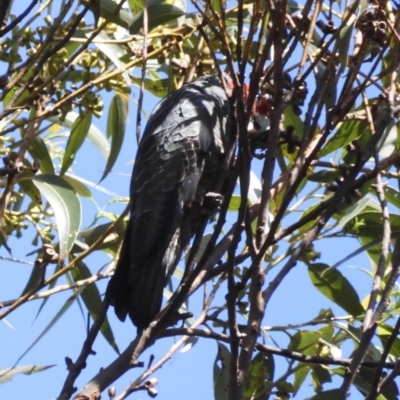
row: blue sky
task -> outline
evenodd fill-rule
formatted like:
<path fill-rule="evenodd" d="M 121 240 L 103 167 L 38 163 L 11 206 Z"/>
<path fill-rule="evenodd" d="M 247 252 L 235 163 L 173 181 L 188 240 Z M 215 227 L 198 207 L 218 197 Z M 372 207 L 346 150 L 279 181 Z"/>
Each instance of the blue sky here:
<path fill-rule="evenodd" d="M 82 314 L 76 302 L 35 347 L 20 361 L 18 365 L 56 365 L 47 371 L 30 376 L 17 375 L 12 382 L 0 385 L 0 398 L 15 399 L 53 399 L 58 395 L 67 373 L 64 358 L 69 357 L 75 360 L 86 336 L 86 314 Z M 163 400 L 201 400 L 213 398 L 212 368 L 217 349 L 216 342 L 201 338 L 190 351 L 175 354 L 154 376 L 158 379 L 158 399 Z M 307 267 L 300 262 L 279 287 L 267 309 L 263 325 L 270 326 L 296 324 L 316 317 L 320 309 L 333 307 L 313 286 L 308 277 Z M 41 333 L 54 316 L 69 298 L 70 292 L 62 292 L 51 298 L 37 317 L 40 301 L 35 301 L 27 304 L 10 314 L 0 325 L 0 329 L 3 346 L 0 351 L 0 368 L 12 367 L 21 355 Z M 112 172 L 101 185 L 122 197 L 128 196 L 129 181 L 136 150 L 135 125 L 137 92 L 133 93 L 130 105 L 129 121 L 125 141 L 119 159 Z M 31 266 L 2 260 L 0 264 L 0 301 L 17 297 L 23 289 L 30 274 Z M 90 144 L 85 144 L 78 154 L 73 169 L 95 183 L 100 180 L 105 164 L 99 152 Z M 94 348 L 96 355 L 89 358 L 87 367 L 75 383 L 80 389 L 99 369 L 109 364 L 117 356 L 102 337 L 98 336 Z M 370 269 L 370 264 L 365 256 L 359 256 L 341 266 L 341 270 L 354 285 L 362 299 L 369 292 L 371 283 L 369 278 L 360 268 Z M 323 254 L 323 261 L 333 264 L 359 246 L 357 241 L 346 239 L 332 239 L 316 243 L 316 250 Z M 116 319 L 111 308 L 108 315 L 119 347 L 122 351 L 134 338 L 136 330 L 129 321 L 122 323 Z M 34 261 L 34 257 L 25 257 L 26 253 L 31 250 L 32 231 L 21 239 L 11 238 L 9 244 L 16 259 Z M 152 353 L 158 361 L 177 339 L 169 338 L 160 340 L 142 355 L 141 359 L 146 365 Z M 92 188 L 98 206 L 108 211 L 119 213 L 124 207 L 120 204 L 107 204 L 112 198 Z M 94 273 L 110 261 L 106 255 L 97 253 L 87 258 L 86 263 Z M 90 226 L 97 209 L 89 200 L 83 200 L 84 217 L 82 227 Z M 121 378 L 115 385 L 118 394 L 143 371 L 133 370 Z M 105 133 L 107 109 L 111 97 L 107 95 L 105 99 L 105 111 L 102 118 L 93 121 L 100 130 Z M 157 102 L 153 96 L 145 94 L 144 110 L 150 112 Z M 277 376 L 285 372 L 286 360 L 275 357 Z M 274 332 L 273 337 L 282 348 L 288 346 L 288 337 Z M 295 398 L 302 399 L 313 394 L 313 388 L 305 386 Z M 17 14 L 26 6 L 17 0 L 13 6 L 13 12 Z M 144 391 L 129 397 L 133 399 L 148 398 Z M 332 308 L 336 316 L 345 315 L 343 310 Z M 104 293 L 106 281 L 98 283 L 100 292 Z M 198 292 L 190 304 L 200 301 L 202 295 Z M 254 172 L 260 176 L 260 162 L 255 164 Z M 351 399 L 362 399 L 353 388 Z M 349 356 L 350 346 L 345 346 L 343 357 Z M 332 385 L 327 385 L 326 389 L 338 386 L 340 381 L 335 380 Z M 7 258 L 7 252 L 2 247 L 0 255 Z M 272 279 L 278 268 L 266 277 Z M 235 214 L 231 213 L 229 221 L 234 221 Z M 216 302 L 222 304 L 222 295 Z M 54 1 L 54 9 L 60 2 Z M 275 345 L 267 339 L 266 344 Z"/>

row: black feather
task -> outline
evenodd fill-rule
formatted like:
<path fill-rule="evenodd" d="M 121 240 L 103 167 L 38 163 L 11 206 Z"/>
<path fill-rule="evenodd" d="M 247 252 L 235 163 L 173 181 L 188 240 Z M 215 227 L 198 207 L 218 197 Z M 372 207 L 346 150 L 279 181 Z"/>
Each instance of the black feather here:
<path fill-rule="evenodd" d="M 212 190 L 218 177 L 218 172 L 229 142 L 230 109 L 228 99 L 218 78 L 214 76 L 207 76 L 199 79 L 170 94 L 156 106 L 149 120 L 140 143 L 132 176 L 130 193 L 131 201 L 130 218 L 115 273 L 109 283 L 106 294 L 108 300 L 114 305 L 116 314 L 122 322 L 129 315 L 132 321 L 140 330 L 146 327 L 160 310 L 167 273 L 175 268 L 195 231 L 201 217 L 201 204 L 205 194 Z"/>

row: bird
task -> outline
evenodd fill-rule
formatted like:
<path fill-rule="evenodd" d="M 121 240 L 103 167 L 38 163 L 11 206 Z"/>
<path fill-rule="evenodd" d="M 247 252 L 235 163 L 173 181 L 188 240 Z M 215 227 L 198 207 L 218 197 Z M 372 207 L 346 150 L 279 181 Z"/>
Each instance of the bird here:
<path fill-rule="evenodd" d="M 204 211 L 208 194 L 220 194 L 221 189 L 216 188 L 224 158 L 231 144 L 231 108 L 229 100 L 229 93 L 216 75 L 207 75 L 184 85 L 160 101 L 151 114 L 139 144 L 130 184 L 130 215 L 114 274 L 107 285 L 106 298 L 113 307 L 119 320 L 124 321 L 128 315 L 139 332 L 144 330 L 152 321 L 161 309 L 164 287 L 180 260 L 185 249 L 189 244 L 202 220 L 210 218 L 210 214 Z"/>

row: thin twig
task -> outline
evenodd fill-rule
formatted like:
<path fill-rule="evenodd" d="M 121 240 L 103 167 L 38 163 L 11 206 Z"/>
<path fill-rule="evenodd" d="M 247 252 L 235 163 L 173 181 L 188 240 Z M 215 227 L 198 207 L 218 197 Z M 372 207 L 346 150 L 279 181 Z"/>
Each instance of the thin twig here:
<path fill-rule="evenodd" d="M 68 400 L 71 396 L 76 390 L 73 385 L 75 381 L 80 374 L 82 370 L 86 367 L 86 361 L 89 356 L 94 353 L 92 348 L 97 335 L 100 330 L 106 316 L 107 311 L 109 307 L 109 304 L 105 296 L 101 308 L 98 312 L 96 319 L 93 324 L 89 331 L 82 347 L 81 353 L 79 355 L 75 363 L 67 363 L 67 367 L 69 372 L 59 396 L 56 400 Z"/>
<path fill-rule="evenodd" d="M 32 0 L 32 1 L 26 9 L 8 25 L 2 29 L 0 31 L 0 37 L 2 37 L 12 30 L 15 27 L 24 19 L 38 2 L 38 0 Z"/>
<path fill-rule="evenodd" d="M 370 325 L 377 301 L 378 294 L 381 286 L 388 260 L 390 249 L 391 230 L 390 223 L 390 216 L 385 196 L 381 175 L 378 172 L 376 179 L 376 183 L 374 186 L 381 208 L 382 212 L 383 229 L 382 236 L 381 252 L 374 278 L 369 300 L 363 323 L 363 330 L 366 330 Z M 376 155 L 376 165 L 378 161 L 378 157 Z"/>
<path fill-rule="evenodd" d="M 275 25 L 275 31 L 273 35 L 274 56 L 274 103 L 272 119 L 271 118 L 270 134 L 268 138 L 268 147 L 262 173 L 262 190 L 259 214 L 257 228 L 256 245 L 259 249 L 265 238 L 265 227 L 269 218 L 270 193 L 276 162 L 279 137 L 282 116 L 286 103 L 283 99 L 283 77 L 282 73 L 283 69 L 282 60 L 283 47 L 282 46 L 285 16 L 287 2 L 276 3 L 278 4 L 274 15 Z"/>
<path fill-rule="evenodd" d="M 147 58 L 147 47 L 148 25 L 148 0 L 144 0 L 143 15 L 143 61 L 142 68 L 141 73 L 142 71 L 140 86 L 139 98 L 137 107 L 136 128 L 136 139 L 138 144 L 140 140 L 141 130 L 141 115 L 144 95 L 145 83 L 146 72 Z"/>
<path fill-rule="evenodd" d="M 382 372 L 385 367 L 386 360 L 398 335 L 400 331 L 400 318 L 397 318 L 397 321 L 390 336 L 385 344 L 385 347 L 378 364 L 374 379 L 372 383 L 370 391 L 368 395 L 364 400 L 373 400 L 377 398 L 379 393 L 381 393 L 385 386 L 385 382 L 389 375 L 381 381 Z M 397 368 L 398 363 L 393 371 Z"/>
<path fill-rule="evenodd" d="M 30 301 L 47 298 L 55 294 L 65 291 L 82 287 L 87 286 L 95 282 L 103 279 L 108 278 L 113 274 L 109 272 L 100 272 L 88 278 L 81 280 L 75 282 L 70 284 L 60 285 L 48 290 L 37 293 L 28 298 L 27 301 Z M 14 303 L 19 299 L 14 299 L 12 300 L 7 300 L 0 303 L 0 308 L 7 307 Z"/>
<path fill-rule="evenodd" d="M 315 7 L 309 24 L 309 28 L 307 33 L 305 36 L 305 41 L 303 45 L 303 52 L 299 67 L 297 76 L 295 80 L 299 81 L 303 78 L 302 76 L 304 67 L 308 59 L 309 48 L 312 41 L 313 35 L 315 29 L 315 25 L 318 17 L 321 10 L 322 0 L 317 0 L 319 1 L 315 1 Z M 303 17 L 302 22 L 307 21 Z M 308 15 L 307 20 L 308 22 Z"/>

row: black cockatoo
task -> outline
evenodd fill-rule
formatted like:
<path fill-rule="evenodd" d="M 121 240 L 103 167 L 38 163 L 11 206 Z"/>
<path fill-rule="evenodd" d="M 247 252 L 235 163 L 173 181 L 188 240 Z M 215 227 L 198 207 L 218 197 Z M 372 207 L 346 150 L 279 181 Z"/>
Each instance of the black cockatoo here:
<path fill-rule="evenodd" d="M 164 287 L 168 276 L 176 266 L 204 216 L 203 204 L 206 194 L 214 191 L 224 157 L 230 144 L 230 128 L 231 114 L 229 100 L 217 76 L 205 76 L 185 85 L 165 98 L 156 106 L 149 119 L 139 146 L 131 180 L 130 195 L 130 219 L 115 272 L 108 285 L 106 296 L 109 302 L 114 306 L 117 317 L 124 322 L 127 314 L 139 331 L 145 328 L 154 318 L 161 308 Z"/>

